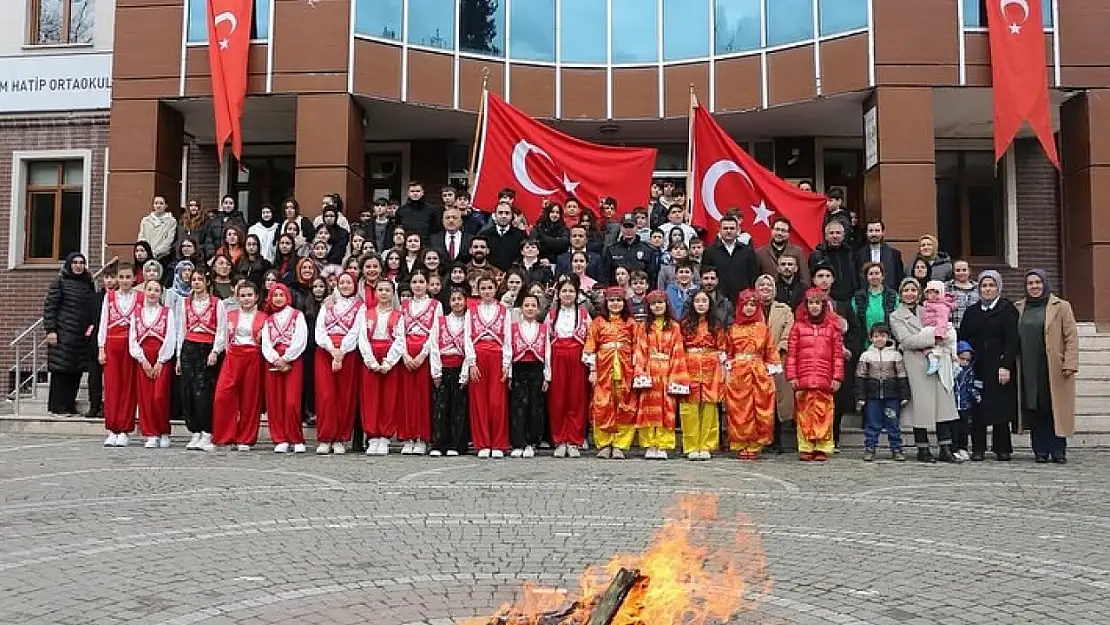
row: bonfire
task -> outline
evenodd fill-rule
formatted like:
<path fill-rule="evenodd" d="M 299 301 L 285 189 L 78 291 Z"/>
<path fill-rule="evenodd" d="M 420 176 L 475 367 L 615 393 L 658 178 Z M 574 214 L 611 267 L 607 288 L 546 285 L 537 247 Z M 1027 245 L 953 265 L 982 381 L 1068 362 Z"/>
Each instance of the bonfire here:
<path fill-rule="evenodd" d="M 765 562 L 761 542 L 751 526 L 740 519 L 727 523 L 718 519 L 716 496 L 689 496 L 683 498 L 643 554 L 617 554 L 606 565 L 588 568 L 581 577 L 578 592 L 573 595 L 564 590 L 525 584 L 518 604 L 503 606 L 492 618 L 481 622 L 490 625 L 701 625 L 727 622 L 734 614 L 756 608 L 760 597 L 770 593 L 771 582 L 765 571 Z M 708 544 L 709 534 L 721 536 L 723 531 L 727 539 L 712 546 Z"/>

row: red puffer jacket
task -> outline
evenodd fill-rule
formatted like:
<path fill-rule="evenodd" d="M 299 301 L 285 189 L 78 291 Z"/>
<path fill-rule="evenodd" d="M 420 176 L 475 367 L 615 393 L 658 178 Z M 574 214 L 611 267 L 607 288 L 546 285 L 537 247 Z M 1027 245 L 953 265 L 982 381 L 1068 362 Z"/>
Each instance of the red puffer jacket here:
<path fill-rule="evenodd" d="M 839 328 L 838 317 L 828 312 L 820 323 L 814 323 L 809 320 L 807 315 L 800 315 L 795 322 L 789 335 L 785 368 L 785 376 L 788 381 L 796 381 L 797 390 L 822 390 L 832 392 L 832 380 L 843 381 L 845 372 L 842 334 Z"/>

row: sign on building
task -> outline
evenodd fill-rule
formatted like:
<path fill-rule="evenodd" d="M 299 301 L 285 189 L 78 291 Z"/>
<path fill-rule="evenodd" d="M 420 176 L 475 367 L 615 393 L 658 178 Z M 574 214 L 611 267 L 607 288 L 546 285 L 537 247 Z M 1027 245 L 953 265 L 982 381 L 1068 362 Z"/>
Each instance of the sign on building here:
<path fill-rule="evenodd" d="M 0 113 L 11 112 L 64 111 L 99 109 L 109 109 L 111 99 L 111 53 L 80 53 L 60 55 L 28 55 L 0 58 Z"/>

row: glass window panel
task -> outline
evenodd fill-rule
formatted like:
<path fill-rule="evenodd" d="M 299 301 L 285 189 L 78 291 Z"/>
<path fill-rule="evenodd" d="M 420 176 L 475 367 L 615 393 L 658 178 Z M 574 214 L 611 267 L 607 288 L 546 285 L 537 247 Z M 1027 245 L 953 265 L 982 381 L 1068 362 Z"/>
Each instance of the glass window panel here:
<path fill-rule="evenodd" d="M 968 229 L 970 247 L 969 251 L 971 256 L 1000 256 L 1000 240 L 997 197 L 999 189 L 994 185 L 975 185 L 968 188 L 968 208 L 969 212 Z"/>
<path fill-rule="evenodd" d="M 767 46 L 773 46 L 794 43 L 813 38 L 813 7 L 812 0 L 774 0 L 767 2 L 766 14 L 767 28 Z"/>
<path fill-rule="evenodd" d="M 956 178 L 958 174 L 959 160 L 959 153 L 952 151 L 935 152 L 935 164 L 936 178 L 950 180 Z"/>
<path fill-rule="evenodd" d="M 80 250 L 82 229 L 83 195 L 81 191 L 67 191 L 62 194 L 62 202 L 60 220 L 59 245 L 56 256 L 58 260 L 64 259 L 69 253 Z"/>
<path fill-rule="evenodd" d="M 93 0 L 72 0 L 68 37 L 69 43 L 91 43 L 94 35 L 94 16 L 95 12 Z"/>
<path fill-rule="evenodd" d="M 664 60 L 676 60 L 708 57 L 709 53 L 709 6 L 705 0 L 663 0 L 663 44 Z"/>
<path fill-rule="evenodd" d="M 59 180 L 59 167 L 57 162 L 33 162 L 28 165 L 28 184 L 35 186 L 53 186 L 58 184 Z"/>
<path fill-rule="evenodd" d="M 655 168 L 656 171 L 685 171 L 687 166 L 688 148 L 686 144 L 663 144 L 657 146 L 657 158 Z"/>
<path fill-rule="evenodd" d="M 395 40 L 400 40 L 402 34 L 403 0 L 359 0 L 356 8 L 355 25 L 355 32 L 365 35 Z"/>
<path fill-rule="evenodd" d="M 511 47 L 510 56 L 515 59 L 542 61 L 555 61 L 555 0 L 516 0 L 510 7 L 511 27 Z"/>
<path fill-rule="evenodd" d="M 612 22 L 612 63 L 630 63 L 653 62 L 658 61 L 657 30 L 657 6 L 655 0 L 611 0 Z"/>
<path fill-rule="evenodd" d="M 187 41 L 191 43 L 203 43 L 207 41 L 207 9 L 205 0 L 187 0 L 188 8 Z M 269 34 L 270 10 L 269 0 L 254 0 L 251 29 L 251 39 L 267 39 Z"/>
<path fill-rule="evenodd" d="M 987 19 L 986 0 L 962 0 L 964 7 L 964 25 L 967 27 L 987 27 Z M 1052 0 L 1041 0 L 1043 22 L 1046 27 L 1053 27 Z M 1019 10 L 1015 8 L 1010 10 Z"/>
<path fill-rule="evenodd" d="M 83 161 L 79 160 L 67 161 L 64 167 L 64 179 L 63 184 L 68 185 L 81 185 L 83 182 Z"/>
<path fill-rule="evenodd" d="M 993 181 L 996 177 L 997 170 L 993 152 L 985 151 L 967 151 L 962 153 L 964 164 L 964 173 L 967 180 L 977 184 L 986 181 Z"/>
<path fill-rule="evenodd" d="M 960 193 L 958 183 L 939 180 L 936 185 L 937 201 L 937 232 L 941 249 L 958 256 L 962 254 L 961 224 Z"/>
<path fill-rule="evenodd" d="M 27 238 L 27 258 L 54 258 L 55 198 L 55 193 L 32 193 L 29 198 L 28 207 L 29 213 L 29 230 Z"/>
<path fill-rule="evenodd" d="M 461 51 L 498 56 L 503 56 L 505 47 L 505 0 L 460 0 L 460 38 L 459 47 Z"/>
<path fill-rule="evenodd" d="M 64 19 L 61 0 L 40 0 L 37 22 L 37 37 L 34 43 L 41 44 L 54 44 L 63 42 L 63 23 Z"/>
<path fill-rule="evenodd" d="M 454 50 L 454 29 L 455 19 L 454 10 L 455 4 L 454 0 L 409 0 L 408 8 L 409 12 L 408 23 L 408 41 L 412 44 L 450 50 Z"/>
<path fill-rule="evenodd" d="M 725 54 L 752 50 L 760 48 L 760 0 L 715 0 L 715 54 Z"/>
<path fill-rule="evenodd" d="M 607 58 L 606 43 L 606 34 L 607 30 L 605 1 L 600 0 L 562 0 L 561 5 L 562 14 L 561 43 L 561 63 L 587 63 L 604 64 Z"/>
<path fill-rule="evenodd" d="M 773 142 L 768 141 L 766 142 L 755 142 L 753 145 L 754 158 L 764 167 L 772 171 L 774 170 L 774 146 Z"/>
<path fill-rule="evenodd" d="M 819 12 L 820 34 L 825 35 L 843 32 L 867 26 L 867 16 L 868 0 L 819 0 Z"/>

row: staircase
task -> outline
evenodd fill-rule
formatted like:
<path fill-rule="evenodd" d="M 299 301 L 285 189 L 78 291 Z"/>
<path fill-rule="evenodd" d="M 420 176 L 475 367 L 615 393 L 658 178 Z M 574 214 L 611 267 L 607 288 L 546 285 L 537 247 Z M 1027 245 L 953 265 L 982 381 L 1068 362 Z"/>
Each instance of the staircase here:
<path fill-rule="evenodd" d="M 1076 428 L 1077 433 L 1106 435 L 1105 440 L 1110 444 L 1110 333 L 1097 331 L 1093 323 L 1080 323 L 1079 328 L 1079 372 L 1077 377 Z"/>

